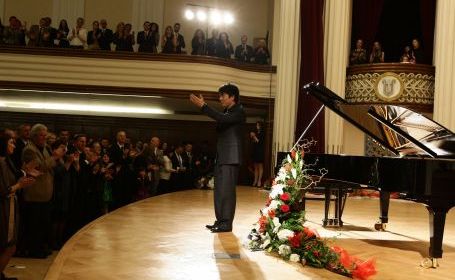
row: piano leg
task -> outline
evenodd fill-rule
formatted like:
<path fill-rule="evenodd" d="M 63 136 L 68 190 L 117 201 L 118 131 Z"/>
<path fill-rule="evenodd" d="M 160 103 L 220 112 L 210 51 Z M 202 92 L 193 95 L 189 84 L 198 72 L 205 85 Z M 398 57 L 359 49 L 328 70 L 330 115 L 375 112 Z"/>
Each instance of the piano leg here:
<path fill-rule="evenodd" d="M 385 230 L 386 226 L 388 222 L 388 215 L 390 199 L 390 192 L 386 191 L 380 191 L 380 215 L 379 220 L 375 225 L 375 229 L 378 230 Z"/>
<path fill-rule="evenodd" d="M 429 206 L 425 206 L 429 212 L 430 234 L 430 238 L 429 257 L 421 261 L 421 266 L 427 268 L 435 268 L 439 266 L 437 262 L 437 258 L 442 258 L 442 246 L 444 230 L 445 222 L 446 215 L 450 207 L 446 208 L 445 207 L 439 208 Z"/>

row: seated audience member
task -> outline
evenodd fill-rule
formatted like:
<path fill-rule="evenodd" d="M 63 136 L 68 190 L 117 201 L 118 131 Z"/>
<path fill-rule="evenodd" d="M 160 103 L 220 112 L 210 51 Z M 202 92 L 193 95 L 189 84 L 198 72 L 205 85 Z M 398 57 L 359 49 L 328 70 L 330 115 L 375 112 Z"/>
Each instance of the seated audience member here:
<path fill-rule="evenodd" d="M 107 22 L 105 19 L 101 19 L 100 22 L 100 27 L 101 25 L 100 31 L 101 29 L 101 34 L 99 38 L 98 39 L 98 43 L 101 50 L 111 50 L 111 44 L 113 41 L 113 34 L 112 30 L 107 28 Z"/>
<path fill-rule="evenodd" d="M 176 39 L 176 47 L 175 52 L 179 54 L 183 52 L 182 49 L 185 49 L 185 41 L 183 35 L 179 34 L 181 26 L 180 23 L 175 23 L 174 26 L 174 35 Z"/>
<path fill-rule="evenodd" d="M 235 52 L 235 57 L 238 61 L 247 62 L 251 62 L 252 56 L 253 58 L 254 52 L 253 47 L 249 45 L 247 45 L 247 41 L 248 39 L 247 35 L 242 35 L 241 38 L 241 44 L 236 47 Z"/>
<path fill-rule="evenodd" d="M 216 56 L 216 47 L 218 43 L 219 39 L 219 35 L 218 28 L 217 30 L 216 28 L 212 30 L 212 37 L 208 39 L 207 38 L 206 54 L 209 56 Z"/>
<path fill-rule="evenodd" d="M 84 23 L 85 22 L 83 18 L 79 17 L 77 20 L 76 24 L 76 28 L 73 28 L 71 32 L 68 36 L 69 43 L 71 48 L 80 49 L 84 49 L 86 45 L 87 41 L 87 31 L 88 30 L 83 27 Z"/>
<path fill-rule="evenodd" d="M 8 45 L 13 45 L 24 46 L 26 45 L 25 40 L 26 23 L 24 21 L 24 25 L 22 25 L 21 21 L 14 16 L 13 16 L 9 18 L 9 26 L 5 27 L 4 30 L 4 34 L 3 39 L 5 44 Z"/>
<path fill-rule="evenodd" d="M 415 63 L 415 60 L 411 51 L 411 48 L 409 46 L 405 46 L 402 56 L 400 58 L 400 62 L 405 63 Z"/>
<path fill-rule="evenodd" d="M 156 48 L 156 43 L 154 35 L 151 30 L 151 24 L 149 21 L 145 21 L 143 25 L 144 30 L 139 32 L 138 33 L 137 38 L 137 42 L 139 45 L 138 52 L 148 52 L 153 53 Z"/>
<path fill-rule="evenodd" d="M 216 56 L 221 58 L 230 59 L 231 57 L 234 52 L 232 44 L 229 40 L 229 35 L 225 32 L 221 32 L 219 36 L 219 39 L 216 48 Z"/>
<path fill-rule="evenodd" d="M 205 55 L 205 51 L 206 43 L 205 36 L 204 32 L 200 29 L 196 29 L 195 33 L 192 40 L 192 50 L 191 55 Z"/>
<path fill-rule="evenodd" d="M 172 31 L 172 26 L 167 26 L 163 35 L 161 39 L 161 43 L 162 53 L 176 53 L 177 39 L 174 34 L 173 29 Z"/>
<path fill-rule="evenodd" d="M 255 63 L 264 65 L 269 64 L 269 60 L 270 56 L 266 43 L 267 42 L 263 39 L 262 39 L 258 41 L 258 45 L 255 50 L 254 57 L 254 59 Z"/>
<path fill-rule="evenodd" d="M 92 24 L 92 30 L 88 32 L 87 39 L 88 50 L 89 49 L 96 50 L 100 49 L 99 43 L 99 39 L 101 36 L 101 31 L 99 27 L 99 22 L 95 20 Z"/>
<path fill-rule="evenodd" d="M 67 48 L 70 46 L 69 42 L 67 38 L 69 34 L 69 28 L 66 20 L 64 19 L 62 19 L 59 24 L 58 31 L 57 29 L 56 39 L 54 42 L 55 46 L 62 48 Z"/>
<path fill-rule="evenodd" d="M 412 40 L 412 48 L 411 53 L 415 60 L 415 63 L 422 64 L 426 62 L 424 53 L 420 45 L 420 41 L 416 38 Z"/>
<path fill-rule="evenodd" d="M 350 64 L 353 65 L 363 64 L 367 63 L 367 56 L 366 51 L 363 44 L 363 40 L 362 39 L 358 39 L 356 42 L 356 44 L 355 49 L 351 52 L 350 59 Z"/>
<path fill-rule="evenodd" d="M 375 41 L 373 45 L 372 50 L 370 56 L 370 63 L 383 63 L 384 61 L 384 53 L 382 50 L 381 44 L 377 41 Z"/>

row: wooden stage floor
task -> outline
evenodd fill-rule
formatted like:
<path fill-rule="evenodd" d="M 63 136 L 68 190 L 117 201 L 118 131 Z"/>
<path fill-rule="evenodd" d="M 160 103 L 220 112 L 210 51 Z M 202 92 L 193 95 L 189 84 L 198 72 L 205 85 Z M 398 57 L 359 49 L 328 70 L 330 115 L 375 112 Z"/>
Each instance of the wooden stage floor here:
<path fill-rule="evenodd" d="M 212 191 L 192 190 L 158 196 L 126 206 L 96 220 L 84 228 L 69 240 L 59 253 L 50 267 L 45 279 L 186 279 L 348 279 L 323 269 L 317 269 L 289 263 L 263 252 L 251 252 L 242 246 L 252 225 L 257 219 L 259 209 L 263 207 L 267 193 L 251 187 L 238 187 L 238 201 L 233 233 L 212 234 L 204 226 L 214 220 Z M 438 269 L 424 269 L 419 266 L 421 260 L 428 250 L 429 230 L 427 209 L 421 204 L 395 200 L 391 202 L 388 232 L 375 232 L 373 226 L 378 216 L 378 198 L 349 198 L 345 209 L 344 218 L 345 226 L 341 229 L 325 229 L 321 226 L 323 203 L 319 201 L 309 201 L 307 205 L 307 225 L 316 228 L 321 236 L 330 237 L 337 236 L 336 243 L 360 258 L 376 258 L 378 273 L 373 279 L 453 279 L 455 274 L 455 209 L 451 210 L 447 217 L 444 239 L 444 254 Z"/>

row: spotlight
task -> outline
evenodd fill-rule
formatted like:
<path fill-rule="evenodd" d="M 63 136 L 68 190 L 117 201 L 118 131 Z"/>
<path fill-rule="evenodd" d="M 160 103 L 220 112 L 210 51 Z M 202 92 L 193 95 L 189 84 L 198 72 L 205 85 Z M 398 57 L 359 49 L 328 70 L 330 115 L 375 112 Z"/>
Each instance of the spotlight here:
<path fill-rule="evenodd" d="M 194 18 L 194 13 L 190 10 L 186 10 L 185 15 L 186 19 L 191 20 Z"/>
<path fill-rule="evenodd" d="M 203 22 L 204 21 L 206 20 L 207 16 L 205 12 L 203 11 L 198 11 L 196 15 L 196 16 L 198 20 Z"/>
<path fill-rule="evenodd" d="M 222 19 L 220 12 L 216 10 L 214 10 L 210 12 L 210 21 L 213 25 L 217 25 L 221 23 Z"/>
<path fill-rule="evenodd" d="M 232 24 L 234 22 L 234 18 L 232 14 L 228 12 L 225 12 L 224 15 L 224 23 L 230 25 L 228 24 Z"/>

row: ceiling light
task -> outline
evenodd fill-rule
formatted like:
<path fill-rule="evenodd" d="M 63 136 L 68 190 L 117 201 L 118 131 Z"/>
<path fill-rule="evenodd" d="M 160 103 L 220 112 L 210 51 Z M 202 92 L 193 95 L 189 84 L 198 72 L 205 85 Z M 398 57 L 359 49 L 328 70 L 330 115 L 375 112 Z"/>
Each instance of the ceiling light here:
<path fill-rule="evenodd" d="M 186 19 L 191 20 L 194 18 L 194 13 L 190 10 L 186 10 L 185 15 Z"/>

